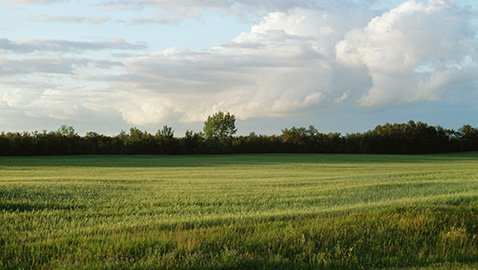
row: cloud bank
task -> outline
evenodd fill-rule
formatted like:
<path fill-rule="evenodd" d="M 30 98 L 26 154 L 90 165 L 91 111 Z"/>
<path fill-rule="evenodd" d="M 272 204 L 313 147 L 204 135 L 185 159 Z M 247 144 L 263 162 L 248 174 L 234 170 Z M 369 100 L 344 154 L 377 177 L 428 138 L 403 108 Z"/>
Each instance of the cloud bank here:
<path fill-rule="evenodd" d="M 247 6 L 265 10 L 266 14 L 246 32 L 242 33 L 235 38 L 203 51 L 196 51 L 176 47 L 165 50 L 137 54 L 148 47 L 119 39 L 85 42 L 61 40 L 37 39 L 14 41 L 7 38 L 0 39 L 0 50 L 17 56 L 0 58 L 0 83 L 10 90 L 0 94 L 0 106 L 26 111 L 28 115 L 39 115 L 60 119 L 78 118 L 92 112 L 99 114 L 116 114 L 129 124 L 136 125 L 170 122 L 200 122 L 217 110 L 229 111 L 241 119 L 307 114 L 315 114 L 332 107 L 370 108 L 454 98 L 476 98 L 478 50 L 476 12 L 461 6 L 452 0 L 408 1 L 386 11 L 372 9 L 374 1 L 351 2 L 299 1 L 124 1 L 110 1 L 110 6 L 123 9 L 156 6 L 180 10 L 188 4 L 190 8 L 198 10 L 212 9 L 238 13 Z M 92 57 L 63 57 L 61 52 L 80 53 L 112 50 L 133 51 L 136 56 L 127 56 L 111 61 L 110 56 Z M 160 14 L 149 22 L 162 19 Z M 167 11 L 169 16 L 177 11 Z"/>

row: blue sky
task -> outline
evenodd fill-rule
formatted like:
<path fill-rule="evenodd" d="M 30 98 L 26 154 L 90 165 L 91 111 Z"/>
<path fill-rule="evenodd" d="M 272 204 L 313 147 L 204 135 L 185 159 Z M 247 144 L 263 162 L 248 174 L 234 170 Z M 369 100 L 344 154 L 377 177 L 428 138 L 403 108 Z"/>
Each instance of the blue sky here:
<path fill-rule="evenodd" d="M 232 112 L 237 118 L 238 133 L 279 134 L 283 128 L 314 125 L 319 131 L 349 133 L 366 131 L 380 124 L 413 120 L 455 129 L 466 123 L 478 128 L 478 47 L 476 3 L 470 0 L 389 1 L 383 0 L 342 0 L 336 1 L 314 0 L 297 1 L 203 0 L 190 1 L 182 0 L 116 0 L 94 1 L 56 0 L 2 0 L 0 6 L 0 131 L 56 130 L 61 124 L 72 125 L 81 134 L 92 131 L 110 135 L 135 127 L 154 133 L 164 125 L 174 127 L 176 136 L 183 136 L 186 130 L 200 131 L 207 116 L 219 110 Z"/>

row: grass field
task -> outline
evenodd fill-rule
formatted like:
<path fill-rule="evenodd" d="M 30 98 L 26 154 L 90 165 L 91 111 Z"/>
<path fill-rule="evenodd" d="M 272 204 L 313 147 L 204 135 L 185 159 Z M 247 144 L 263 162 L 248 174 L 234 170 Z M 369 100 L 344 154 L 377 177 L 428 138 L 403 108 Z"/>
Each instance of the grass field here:
<path fill-rule="evenodd" d="M 51 157 L 0 157 L 0 269 L 271 269 L 388 269 L 420 267 L 426 269 L 478 269 L 478 152 L 470 153 L 407 156 L 385 155 L 337 155 L 303 154 L 196 156 L 73 156 Z"/>

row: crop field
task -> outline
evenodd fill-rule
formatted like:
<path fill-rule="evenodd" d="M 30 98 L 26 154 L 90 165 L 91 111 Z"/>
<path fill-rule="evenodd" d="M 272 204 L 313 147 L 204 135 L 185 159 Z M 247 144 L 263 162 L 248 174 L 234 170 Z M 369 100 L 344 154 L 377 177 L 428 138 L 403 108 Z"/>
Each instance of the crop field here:
<path fill-rule="evenodd" d="M 288 269 L 390 269 L 403 268 L 444 269 L 478 269 L 478 152 L 432 155 L 372 155 L 286 154 L 203 156 L 64 156 L 42 157 L 0 157 L 0 269 Z"/>

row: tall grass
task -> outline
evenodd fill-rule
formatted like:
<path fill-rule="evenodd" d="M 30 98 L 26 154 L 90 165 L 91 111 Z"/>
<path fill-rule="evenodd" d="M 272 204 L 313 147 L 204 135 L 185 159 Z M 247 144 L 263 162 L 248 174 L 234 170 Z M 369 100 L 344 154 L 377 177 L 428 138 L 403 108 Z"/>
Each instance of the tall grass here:
<path fill-rule="evenodd" d="M 0 157 L 0 268 L 134 269 L 284 268 L 343 269 L 413 267 L 478 267 L 478 153 L 408 156 L 354 155 L 249 155 L 227 156 L 115 156 L 37 157 Z"/>

